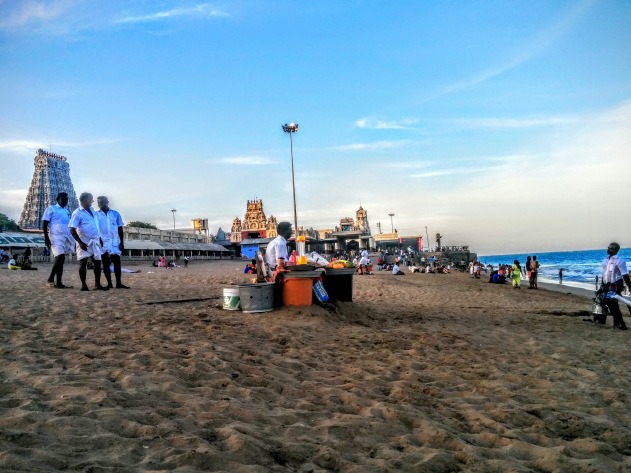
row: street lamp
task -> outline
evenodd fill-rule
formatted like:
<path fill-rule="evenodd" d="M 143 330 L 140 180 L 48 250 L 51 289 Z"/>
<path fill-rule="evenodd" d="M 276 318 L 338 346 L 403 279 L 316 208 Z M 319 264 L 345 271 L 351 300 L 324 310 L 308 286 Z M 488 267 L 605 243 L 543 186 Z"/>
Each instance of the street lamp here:
<path fill-rule="evenodd" d="M 283 131 L 289 134 L 290 138 L 290 152 L 291 160 L 292 182 L 293 203 L 294 221 L 295 233 L 297 237 L 298 235 L 297 212 L 296 207 L 295 183 L 294 172 L 293 149 L 293 143 L 292 134 L 298 131 L 298 124 L 292 123 L 282 125 Z"/>
<path fill-rule="evenodd" d="M 393 220 L 393 216 L 396 214 L 392 213 L 387 214 L 390 216 L 391 220 L 391 232 L 394 233 Z"/>
<path fill-rule="evenodd" d="M 173 228 L 175 231 L 175 212 L 178 210 L 174 209 L 171 209 L 171 211 L 173 214 Z"/>

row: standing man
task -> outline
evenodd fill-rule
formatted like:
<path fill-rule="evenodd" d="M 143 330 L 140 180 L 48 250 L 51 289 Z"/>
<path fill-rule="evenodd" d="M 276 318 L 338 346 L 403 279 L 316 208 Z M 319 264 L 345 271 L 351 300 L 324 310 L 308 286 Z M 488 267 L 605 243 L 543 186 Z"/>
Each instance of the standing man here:
<path fill-rule="evenodd" d="M 74 250 L 75 242 L 69 231 L 70 212 L 66 207 L 68 203 L 68 194 L 65 192 L 60 192 L 56 197 L 57 204 L 47 207 L 44 212 L 42 219 L 45 245 L 51 252 L 54 259 L 54 264 L 47 282 L 48 287 L 53 287 L 61 289 L 68 288 L 72 286 L 65 286 L 62 282 L 63 270 L 66 253 L 70 253 Z"/>
<path fill-rule="evenodd" d="M 529 289 L 538 289 L 537 283 L 538 269 L 540 265 L 535 254 L 534 256 L 533 254 L 530 268 L 531 272 L 530 279 L 530 285 Z"/>
<path fill-rule="evenodd" d="M 613 292 L 618 295 L 622 293 L 625 283 L 631 291 L 631 280 L 628 273 L 626 263 L 617 256 L 621 246 L 615 242 L 611 242 L 607 249 L 607 256 L 602 263 L 601 285 L 597 293 L 601 299 L 601 305 L 606 306 L 611 313 L 613 317 L 614 328 L 621 330 L 628 330 L 621 313 L 617 299 L 603 297 L 608 293 Z M 597 321 L 601 324 L 606 324 L 606 313 Z"/>
<path fill-rule="evenodd" d="M 122 284 L 121 277 L 121 255 L 124 248 L 123 222 L 119 212 L 109 208 L 109 199 L 105 196 L 98 196 L 97 203 L 99 209 L 96 213 L 99 226 L 101 240 L 103 245 L 102 250 L 103 252 L 101 257 L 103 266 L 103 272 L 108 284 L 108 289 L 114 287 L 112 283 L 110 265 L 110 261 L 113 263 L 117 289 L 129 289 L 129 287 Z"/>
<path fill-rule="evenodd" d="M 276 278 L 276 273 L 283 272 L 285 269 L 285 264 L 288 260 L 287 241 L 292 235 L 292 225 L 288 222 L 280 222 L 277 226 L 277 232 L 278 236 L 271 241 L 268 245 L 265 254 L 265 261 L 269 271 L 269 275 L 274 279 Z"/>
<path fill-rule="evenodd" d="M 102 246 L 97 216 L 91 206 L 94 201 L 92 194 L 85 192 L 79 196 L 80 206 L 72 213 L 69 225 L 70 231 L 77 244 L 76 248 L 77 256 L 80 262 L 79 274 L 82 284 L 81 291 L 89 291 L 86 281 L 88 259 L 92 258 L 94 265 L 95 289 L 102 290 L 107 290 L 110 288 L 101 285 L 101 262 Z"/>

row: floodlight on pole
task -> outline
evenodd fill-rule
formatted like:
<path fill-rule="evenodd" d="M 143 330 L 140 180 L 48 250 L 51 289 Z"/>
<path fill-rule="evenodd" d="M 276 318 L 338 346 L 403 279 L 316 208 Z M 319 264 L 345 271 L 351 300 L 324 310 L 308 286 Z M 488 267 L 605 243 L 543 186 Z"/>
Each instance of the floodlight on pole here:
<path fill-rule="evenodd" d="M 393 220 L 393 216 L 396 214 L 392 213 L 387 214 L 390 216 L 391 220 L 391 232 L 394 233 Z"/>
<path fill-rule="evenodd" d="M 178 210 L 174 209 L 171 209 L 171 211 L 173 215 L 173 228 L 175 231 L 175 212 Z"/>
<path fill-rule="evenodd" d="M 297 132 L 299 127 L 298 124 L 292 123 L 282 125 L 283 131 L 289 134 L 290 138 L 290 150 L 291 164 L 292 182 L 293 204 L 295 235 L 298 236 L 297 210 L 296 207 L 295 181 L 294 172 L 293 147 L 293 140 L 292 135 Z"/>

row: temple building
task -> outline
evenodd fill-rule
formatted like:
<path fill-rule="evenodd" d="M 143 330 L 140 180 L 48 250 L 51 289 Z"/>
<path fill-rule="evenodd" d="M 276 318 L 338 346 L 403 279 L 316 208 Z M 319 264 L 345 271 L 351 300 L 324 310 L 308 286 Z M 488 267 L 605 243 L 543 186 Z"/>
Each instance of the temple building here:
<path fill-rule="evenodd" d="M 277 219 L 272 215 L 267 219 L 263 207 L 263 202 L 259 199 L 247 201 L 246 212 L 242 222 L 238 217 L 234 218 L 230 234 L 230 239 L 231 243 L 237 244 L 242 242 L 247 239 L 254 239 L 262 238 L 271 239 L 277 236 L 276 228 L 277 226 Z"/>
<path fill-rule="evenodd" d="M 35 169 L 23 209 L 19 221 L 19 226 L 25 230 L 37 230 L 42 228 L 41 219 L 46 208 L 56 203 L 56 195 L 61 192 L 66 192 L 69 198 L 67 207 L 70 212 L 74 211 L 78 206 L 78 200 L 70 177 L 69 168 L 66 157 L 55 154 L 38 149 L 34 161 Z"/>

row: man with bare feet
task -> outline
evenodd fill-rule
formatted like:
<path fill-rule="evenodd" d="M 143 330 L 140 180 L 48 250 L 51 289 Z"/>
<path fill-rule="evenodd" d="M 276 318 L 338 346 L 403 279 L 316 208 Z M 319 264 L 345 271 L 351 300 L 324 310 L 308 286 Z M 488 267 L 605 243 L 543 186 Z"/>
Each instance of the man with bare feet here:
<path fill-rule="evenodd" d="M 102 290 L 107 290 L 110 288 L 101 285 L 101 263 L 102 245 L 97 217 L 95 211 L 90 207 L 94 201 L 92 194 L 85 192 L 79 196 L 80 207 L 75 210 L 71 216 L 69 225 L 71 233 L 77 244 L 76 249 L 77 257 L 80 262 L 79 274 L 82 284 L 81 291 L 89 291 L 86 281 L 88 259 L 92 259 L 94 266 L 95 289 Z"/>
<path fill-rule="evenodd" d="M 103 248 L 102 260 L 103 270 L 109 288 L 113 287 L 111 276 L 110 261 L 113 265 L 117 289 L 129 289 L 129 287 L 123 284 L 121 280 L 121 255 L 124 248 L 123 229 L 123 222 L 119 212 L 113 209 L 109 208 L 109 199 L 105 196 L 99 196 L 97 199 L 98 211 L 96 211 Z"/>
<path fill-rule="evenodd" d="M 47 282 L 47 286 L 62 289 L 72 287 L 66 286 L 62 283 L 63 270 L 66 254 L 71 253 L 74 249 L 74 241 L 69 231 L 68 224 L 70 220 L 70 212 L 66 207 L 68 203 L 68 194 L 65 192 L 60 192 L 56 197 L 57 204 L 47 207 L 44 212 L 42 219 L 45 245 L 50 251 L 54 259 L 54 264 Z"/>

